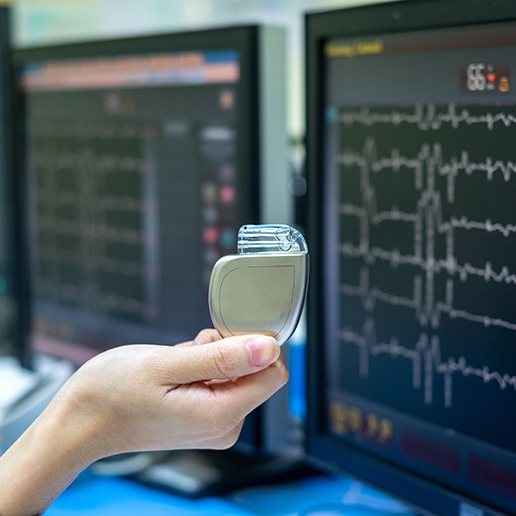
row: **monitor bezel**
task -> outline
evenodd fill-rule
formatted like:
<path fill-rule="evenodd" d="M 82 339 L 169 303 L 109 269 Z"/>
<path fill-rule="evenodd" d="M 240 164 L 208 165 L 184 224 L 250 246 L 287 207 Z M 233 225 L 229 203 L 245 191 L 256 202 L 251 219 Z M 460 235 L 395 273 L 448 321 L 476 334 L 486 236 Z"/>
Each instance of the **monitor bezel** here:
<path fill-rule="evenodd" d="M 516 21 L 516 5 L 509 0 L 406 0 L 323 12 L 310 12 L 305 15 L 306 89 L 306 111 L 307 137 L 306 162 L 308 189 L 307 211 L 308 215 L 308 241 L 311 251 L 311 283 L 309 291 L 307 317 L 307 426 L 306 448 L 308 460 L 322 469 L 348 474 L 418 508 L 443 516 L 458 516 L 464 503 L 484 511 L 484 516 L 506 515 L 503 511 L 438 484 L 350 445 L 344 444 L 324 432 L 324 411 L 325 348 L 321 343 L 325 341 L 324 313 L 326 309 L 323 272 L 324 226 L 322 207 L 324 203 L 324 126 L 323 91 L 324 65 L 322 57 L 322 49 L 325 42 L 333 38 L 349 38 L 432 29 L 442 29 L 460 26 L 478 26 L 500 22 Z"/>
<path fill-rule="evenodd" d="M 29 362 L 27 349 L 21 336 L 23 329 L 21 315 L 22 311 L 21 278 L 20 259 L 21 243 L 18 213 L 17 185 L 18 177 L 14 172 L 12 86 L 10 78 L 11 69 L 10 64 L 12 9 L 6 5 L 0 5 L 0 128 L 0 136 L 2 140 L 2 147 L 0 157 L 0 168 L 5 175 L 2 179 L 5 194 L 2 200 L 5 219 L 5 236 L 10 256 L 7 264 L 8 288 L 12 294 L 14 307 L 13 320 L 9 322 L 11 329 L 12 341 L 5 351 L 19 360 L 22 366 L 27 366 Z"/>

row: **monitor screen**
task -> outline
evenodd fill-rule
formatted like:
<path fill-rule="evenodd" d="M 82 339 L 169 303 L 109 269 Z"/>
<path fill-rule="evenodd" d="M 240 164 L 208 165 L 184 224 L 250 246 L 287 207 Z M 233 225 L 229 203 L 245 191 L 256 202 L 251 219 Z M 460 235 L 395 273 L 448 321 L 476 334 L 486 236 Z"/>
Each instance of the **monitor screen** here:
<path fill-rule="evenodd" d="M 259 223 L 264 215 L 261 211 L 261 130 L 259 86 L 259 27 L 232 28 L 20 50 L 14 54 L 19 120 L 23 121 L 19 136 L 20 162 L 24 174 L 25 226 L 27 230 L 31 303 L 29 341 L 35 351 L 69 359 L 77 365 L 106 348 L 130 342 L 176 343 L 192 339 L 200 329 L 210 326 L 207 291 L 212 266 L 220 256 L 235 252 L 238 228 L 245 223 Z M 276 160 L 277 188 L 286 177 L 286 161 Z"/>
<path fill-rule="evenodd" d="M 516 354 L 513 350 L 516 334 L 516 317 L 511 300 L 516 295 L 515 155 L 516 109 L 516 7 L 513 2 L 438 0 L 386 4 L 307 15 L 307 104 L 309 205 L 309 241 L 313 262 L 309 314 L 308 453 L 321 463 L 356 475 L 434 514 L 448 515 L 516 514 Z"/>

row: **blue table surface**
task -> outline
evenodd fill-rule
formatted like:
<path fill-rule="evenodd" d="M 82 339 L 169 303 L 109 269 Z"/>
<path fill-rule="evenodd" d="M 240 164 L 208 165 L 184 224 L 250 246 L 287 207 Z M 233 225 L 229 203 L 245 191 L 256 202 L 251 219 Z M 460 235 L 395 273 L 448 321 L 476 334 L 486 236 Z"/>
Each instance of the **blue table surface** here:
<path fill-rule="evenodd" d="M 347 477 L 317 476 L 289 482 L 241 489 L 225 495 L 194 500 L 183 498 L 145 486 L 124 478 L 97 476 L 87 471 L 79 476 L 52 505 L 44 516 L 85 515 L 94 516 L 122 514 L 126 516 L 136 515 L 153 516 L 169 515 L 186 516 L 205 514 L 212 516 L 226 515 L 241 516 L 271 515 L 278 516 L 336 516 L 340 515 L 355 516 L 373 516 L 377 514 L 399 514 L 415 516 L 415 512 L 405 505 L 373 489 Z"/>

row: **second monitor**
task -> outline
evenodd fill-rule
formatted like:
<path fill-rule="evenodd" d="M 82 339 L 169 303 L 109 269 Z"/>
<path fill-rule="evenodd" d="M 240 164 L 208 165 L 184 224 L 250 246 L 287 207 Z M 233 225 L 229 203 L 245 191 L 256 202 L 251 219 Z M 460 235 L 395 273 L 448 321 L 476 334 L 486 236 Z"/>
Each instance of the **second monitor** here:
<path fill-rule="evenodd" d="M 65 358 L 79 365 L 98 352 L 121 344 L 135 342 L 170 344 L 191 340 L 201 328 L 212 327 L 208 307 L 208 284 L 213 264 L 223 255 L 235 253 L 237 229 L 245 223 L 290 223 L 285 123 L 284 34 L 282 29 L 248 26 L 19 50 L 14 54 L 17 120 L 22 123 L 17 134 L 18 165 L 23 178 L 23 224 L 27 237 L 25 249 L 30 304 L 25 314 L 29 346 L 35 352 Z M 273 450 L 285 440 L 286 430 L 277 426 L 282 417 L 270 417 L 265 413 L 276 410 L 274 400 L 245 427 L 241 442 L 255 449 Z"/>

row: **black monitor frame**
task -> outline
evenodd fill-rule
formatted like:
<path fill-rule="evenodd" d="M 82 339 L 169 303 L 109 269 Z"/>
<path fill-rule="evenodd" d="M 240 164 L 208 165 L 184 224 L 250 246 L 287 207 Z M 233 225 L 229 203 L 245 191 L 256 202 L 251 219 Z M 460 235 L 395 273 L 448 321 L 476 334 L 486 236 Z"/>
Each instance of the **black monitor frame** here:
<path fill-rule="evenodd" d="M 456 0 L 409 0 L 333 11 L 308 13 L 306 17 L 306 86 L 307 90 L 306 117 L 307 125 L 308 241 L 311 252 L 311 281 L 308 304 L 307 389 L 307 451 L 309 460 L 323 469 L 349 474 L 427 512 L 444 516 L 457 516 L 470 513 L 468 507 L 472 510 L 471 514 L 494 515 L 506 514 L 503 509 L 486 503 L 481 497 L 475 499 L 453 490 L 444 483 L 422 477 L 398 465 L 339 441 L 325 430 L 325 364 L 326 356 L 324 314 L 328 308 L 323 276 L 325 232 L 322 207 L 326 201 L 324 189 L 325 175 L 324 135 L 325 115 L 324 107 L 325 75 L 323 48 L 325 42 L 334 38 L 355 38 L 429 29 L 443 29 L 461 26 L 478 26 L 516 20 L 516 5 L 512 1 Z"/>
<path fill-rule="evenodd" d="M 3 277 L 1 295 L 6 304 L 1 308 L 6 310 L 1 316 L 6 318 L 0 324 L 5 325 L 2 329 L 2 337 L 6 337 L 7 341 L 1 343 L 3 347 L 2 351 L 19 359 L 23 366 L 29 365 L 26 347 L 22 345 L 20 337 L 22 330 L 20 304 L 22 300 L 20 293 L 19 256 L 21 242 L 19 237 L 17 212 L 16 185 L 17 178 L 13 172 L 13 149 L 12 96 L 10 75 L 11 9 L 7 6 L 0 6 L 0 174 L 0 193 L 1 197 L 0 216 L 2 246 L 7 245 L 3 251 L 5 260 L 0 273 Z"/>

